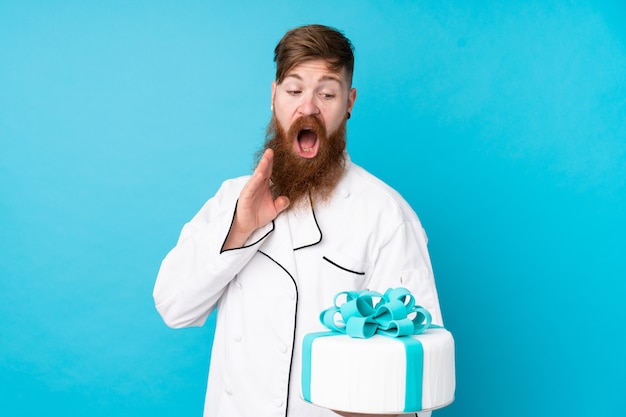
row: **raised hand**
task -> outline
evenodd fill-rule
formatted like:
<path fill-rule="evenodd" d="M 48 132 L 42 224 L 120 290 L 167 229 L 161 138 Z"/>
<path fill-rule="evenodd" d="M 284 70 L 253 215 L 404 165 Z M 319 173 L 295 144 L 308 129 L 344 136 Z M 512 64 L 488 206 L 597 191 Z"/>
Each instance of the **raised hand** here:
<path fill-rule="evenodd" d="M 254 172 L 242 190 L 240 194 L 235 215 L 232 226 L 222 249 L 224 250 L 242 247 L 253 232 L 257 229 L 266 225 L 277 217 L 279 213 L 286 209 L 290 203 L 287 197 L 280 196 L 275 199 L 272 196 L 269 185 L 272 169 L 274 155 L 272 149 L 267 149 L 258 164 Z"/>

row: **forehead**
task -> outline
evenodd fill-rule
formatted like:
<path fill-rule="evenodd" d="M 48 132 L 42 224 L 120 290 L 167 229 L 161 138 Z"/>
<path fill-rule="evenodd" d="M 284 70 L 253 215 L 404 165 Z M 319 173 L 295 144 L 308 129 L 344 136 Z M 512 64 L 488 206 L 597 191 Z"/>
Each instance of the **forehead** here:
<path fill-rule="evenodd" d="M 325 60 L 320 59 L 318 60 L 311 60 L 302 62 L 295 65 L 288 70 L 285 75 L 285 79 L 296 79 L 304 81 L 313 81 L 317 82 L 332 81 L 337 82 L 343 86 L 348 84 L 346 69 L 342 67 L 339 71 L 333 68 L 331 63 Z"/>

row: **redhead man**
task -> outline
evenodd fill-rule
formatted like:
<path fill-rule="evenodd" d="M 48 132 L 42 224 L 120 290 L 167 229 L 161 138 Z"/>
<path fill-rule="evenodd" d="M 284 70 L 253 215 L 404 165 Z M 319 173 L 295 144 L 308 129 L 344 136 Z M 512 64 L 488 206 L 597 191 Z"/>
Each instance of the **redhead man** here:
<path fill-rule="evenodd" d="M 387 288 L 404 286 L 412 292 L 418 303 L 430 311 L 436 324 L 443 324 L 424 231 L 416 214 L 397 192 L 352 162 L 346 152 L 346 124 L 352 113 L 357 94 L 352 85 L 354 62 L 353 45 L 340 31 L 321 25 L 308 25 L 288 31 L 275 48 L 276 78 L 272 85 L 272 115 L 263 149 L 258 154 L 256 167 L 252 175 L 225 181 L 219 190 L 183 228 L 176 245 L 163 260 L 154 289 L 155 305 L 168 326 L 175 328 L 202 326 L 211 312 L 218 310 L 205 405 L 205 417 L 327 417 L 347 414 L 318 407 L 301 400 L 300 384 L 302 340 L 305 334 L 324 330 L 318 317 L 340 291 L 369 289 L 383 293 Z"/>

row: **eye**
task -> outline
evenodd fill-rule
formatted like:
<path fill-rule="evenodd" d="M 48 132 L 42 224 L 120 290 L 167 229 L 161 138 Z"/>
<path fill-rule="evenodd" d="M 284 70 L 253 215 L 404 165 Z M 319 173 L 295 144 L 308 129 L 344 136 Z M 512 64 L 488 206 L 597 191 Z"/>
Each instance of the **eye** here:
<path fill-rule="evenodd" d="M 325 93 L 323 92 L 320 94 L 324 99 L 329 100 L 335 98 L 336 95 L 332 93 Z"/>
<path fill-rule="evenodd" d="M 287 90 L 286 93 L 292 96 L 296 96 L 300 94 L 301 94 L 302 91 L 298 90 Z"/>

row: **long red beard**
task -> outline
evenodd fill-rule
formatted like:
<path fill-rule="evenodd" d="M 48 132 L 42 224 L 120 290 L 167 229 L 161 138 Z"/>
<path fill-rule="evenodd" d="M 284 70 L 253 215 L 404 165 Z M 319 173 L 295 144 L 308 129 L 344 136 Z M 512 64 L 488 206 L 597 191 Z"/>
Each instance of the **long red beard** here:
<path fill-rule="evenodd" d="M 344 120 L 337 130 L 328 137 L 324 124 L 315 117 L 301 118 L 293 122 L 287 134 L 273 116 L 268 126 L 264 149 L 257 154 L 257 160 L 266 148 L 274 149 L 274 159 L 271 180 L 271 188 L 273 196 L 286 196 L 290 201 L 290 207 L 296 207 L 303 201 L 305 196 L 310 196 L 312 203 L 323 202 L 328 200 L 332 192 L 344 173 L 346 158 L 346 120 Z M 313 158 L 309 159 L 301 157 L 293 151 L 293 141 L 304 124 L 315 126 L 320 143 L 318 154 Z"/>

